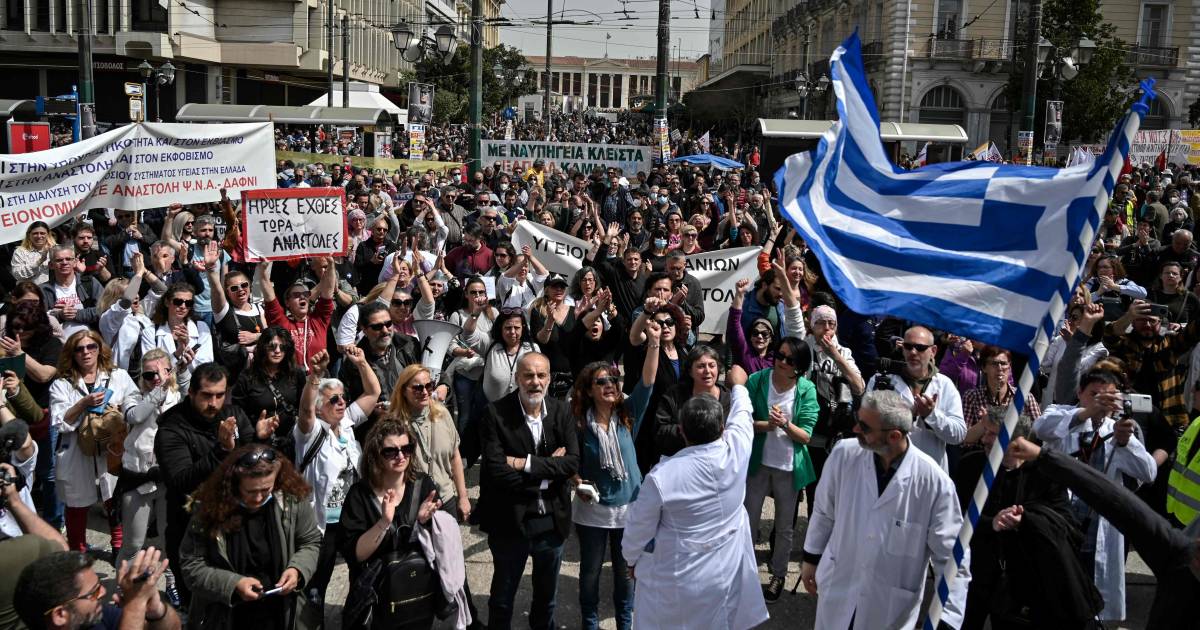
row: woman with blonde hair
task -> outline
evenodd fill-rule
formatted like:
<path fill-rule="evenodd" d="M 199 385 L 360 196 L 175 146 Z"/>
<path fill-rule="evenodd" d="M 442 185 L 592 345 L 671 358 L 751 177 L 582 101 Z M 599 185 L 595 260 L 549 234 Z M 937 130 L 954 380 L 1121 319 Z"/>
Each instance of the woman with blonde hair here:
<path fill-rule="evenodd" d="M 87 510 L 98 501 L 109 502 L 117 479 L 107 472 L 108 466 L 105 452 L 89 448 L 80 441 L 78 432 L 90 415 L 129 408 L 129 398 L 137 392 L 137 387 L 127 373 L 114 365 L 111 352 L 97 331 L 85 329 L 71 335 L 64 346 L 58 365 L 58 377 L 50 386 L 50 417 L 59 434 L 59 443 L 56 455 L 56 486 L 59 497 L 66 505 L 67 542 L 72 550 L 86 551 Z M 122 544 L 122 527 L 109 513 L 113 551 L 119 551 Z"/>
<path fill-rule="evenodd" d="M 125 417 L 130 429 L 124 441 L 124 452 L 121 457 L 121 467 L 113 497 L 120 499 L 124 543 L 119 556 L 114 559 L 114 565 L 119 567 L 122 560 L 131 560 L 145 543 L 151 515 L 155 514 L 159 523 L 166 524 L 166 487 L 163 482 L 154 450 L 154 443 L 160 415 L 180 402 L 182 398 L 181 390 L 187 391 L 189 375 L 185 372 L 178 374 L 184 380 L 179 380 L 173 368 L 172 358 L 163 349 L 153 348 L 140 359 L 140 372 L 137 376 L 138 390 L 130 395 L 128 408 Z M 174 575 L 167 572 L 167 592 L 175 598 Z"/>
<path fill-rule="evenodd" d="M 31 281 L 38 285 L 49 281 L 50 275 L 49 265 L 50 251 L 57 243 L 48 225 L 42 221 L 36 221 L 30 224 L 22 241 L 14 250 L 12 260 L 12 276 L 18 281 Z"/>
<path fill-rule="evenodd" d="M 448 409 L 431 395 L 436 386 L 427 367 L 417 364 L 406 366 L 399 376 L 389 400 L 393 402 L 385 419 L 403 424 L 416 441 L 417 450 L 412 462 L 416 470 L 430 475 L 436 485 L 444 508 L 464 522 L 469 515 L 471 508 L 467 495 L 463 463 L 459 451 L 460 438 L 454 422 Z"/>

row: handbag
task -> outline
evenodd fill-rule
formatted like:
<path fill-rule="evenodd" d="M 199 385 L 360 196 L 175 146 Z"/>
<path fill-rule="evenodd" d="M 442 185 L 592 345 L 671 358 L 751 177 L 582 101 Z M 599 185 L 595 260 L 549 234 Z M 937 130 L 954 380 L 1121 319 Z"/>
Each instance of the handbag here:
<path fill-rule="evenodd" d="M 92 456 L 109 452 L 110 447 L 119 454 L 124 452 L 122 441 L 126 430 L 124 415 L 116 406 L 109 405 L 103 413 L 87 412 L 76 431 L 78 446 L 85 455 Z"/>

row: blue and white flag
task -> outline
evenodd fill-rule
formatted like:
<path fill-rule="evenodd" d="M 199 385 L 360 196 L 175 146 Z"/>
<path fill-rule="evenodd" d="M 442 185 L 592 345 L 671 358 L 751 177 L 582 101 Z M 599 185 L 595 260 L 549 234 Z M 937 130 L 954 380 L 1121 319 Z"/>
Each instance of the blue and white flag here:
<path fill-rule="evenodd" d="M 832 288 L 849 307 L 858 313 L 893 315 L 1038 357 L 1035 345 L 1048 344 L 1076 282 L 1115 182 L 1152 93 L 1152 79 L 1142 83 L 1148 93 L 1117 126 L 1104 154 L 1092 165 L 1063 169 L 1006 165 L 979 161 L 933 164 L 914 171 L 900 170 L 889 161 L 879 134 L 879 118 L 863 68 L 857 32 L 832 54 L 830 68 L 839 116 L 813 151 L 791 156 L 775 176 L 783 211 L 814 251 Z"/>

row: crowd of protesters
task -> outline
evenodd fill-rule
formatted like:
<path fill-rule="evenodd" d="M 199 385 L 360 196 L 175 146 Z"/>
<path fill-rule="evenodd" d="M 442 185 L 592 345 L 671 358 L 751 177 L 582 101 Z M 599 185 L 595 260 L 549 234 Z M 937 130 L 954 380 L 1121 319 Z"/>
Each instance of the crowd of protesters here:
<path fill-rule="evenodd" d="M 278 166 L 281 187 L 340 186 L 348 193 L 350 246 L 344 256 L 277 263 L 246 263 L 232 201 L 135 212 L 95 210 L 55 227 L 34 222 L 21 242 L 3 247 L 13 264 L 2 270 L 0 443 L 3 493 L 0 622 L 31 627 L 115 628 L 122 617 L 144 616 L 145 627 L 314 628 L 320 625 L 330 577 L 339 557 L 350 567 L 342 627 L 428 628 L 441 618 L 463 627 L 510 628 L 526 560 L 533 558 L 531 627 L 600 624 L 600 567 L 609 560 L 617 627 L 749 628 L 763 621 L 791 578 L 818 596 L 818 627 L 899 628 L 917 623 L 928 566 L 946 562 L 1025 360 L 1021 355 L 878 313 L 854 313 L 834 297 L 816 256 L 782 217 L 750 146 L 732 148 L 749 166 L 731 171 L 660 164 L 647 173 L 562 172 L 537 161 L 527 170 L 370 171 L 339 162 Z M 1160 581 L 1148 628 L 1192 628 L 1187 602 L 1200 591 L 1195 531 L 1200 511 L 1200 396 L 1199 254 L 1191 230 L 1200 205 L 1197 173 L 1144 166 L 1122 175 L 1079 288 L 1021 415 L 1013 441 L 993 486 L 942 622 L 948 627 L 1094 627 L 1126 618 L 1125 546 L 1139 550 Z M 721 334 L 700 334 L 706 310 L 686 255 L 734 247 L 760 247 L 757 278 L 738 283 Z M 571 277 L 554 274 L 510 237 L 520 221 L 535 221 L 592 243 L 580 270 Z M 484 533 L 493 563 L 485 611 L 477 608 L 465 581 L 462 527 Z M 581 620 L 556 620 L 555 605 L 565 540 L 579 539 Z M 445 320 L 459 327 L 439 370 L 421 366 L 423 320 Z M 775 502 L 766 582 L 760 585 L 753 550 L 767 496 Z M 120 605 L 107 604 L 91 561 L 98 555 L 119 565 Z M 108 548 L 88 546 L 88 515 L 101 510 L 106 518 Z M 629 134 L 563 129 L 579 141 L 629 141 Z M 802 505 L 809 524 L 802 540 L 795 536 Z M 289 147 L 309 136 L 281 131 Z M 790 559 L 802 555 L 800 574 L 789 575 Z"/>

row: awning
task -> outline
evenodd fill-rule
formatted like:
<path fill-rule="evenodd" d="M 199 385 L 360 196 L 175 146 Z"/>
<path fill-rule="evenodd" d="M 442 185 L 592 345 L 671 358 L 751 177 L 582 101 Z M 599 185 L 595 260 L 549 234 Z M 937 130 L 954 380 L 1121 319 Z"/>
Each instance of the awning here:
<path fill-rule="evenodd" d="M 370 126 L 389 126 L 393 124 L 393 120 L 387 111 L 382 108 L 342 108 L 338 107 L 243 105 L 188 103 L 179 109 L 175 119 L 179 122 L 232 123 L 237 122 L 273 122 L 287 124 Z"/>
<path fill-rule="evenodd" d="M 0 99 L 0 118 L 12 118 L 17 113 L 36 114 L 36 103 L 32 100 L 22 100 Z"/>
<path fill-rule="evenodd" d="M 968 135 L 960 125 L 908 123 L 882 122 L 880 126 L 881 138 L 886 142 L 923 141 L 948 144 L 966 144 Z M 816 139 L 826 132 L 834 122 L 826 120 L 758 119 L 762 137 L 778 138 Z"/>
<path fill-rule="evenodd" d="M 378 91 L 378 86 L 351 82 L 349 94 L 349 107 L 354 108 L 383 108 L 390 114 L 399 118 L 402 123 L 407 121 L 407 111 L 401 108 Z M 336 88 L 333 92 L 333 105 L 340 107 L 343 103 L 341 90 Z M 308 106 L 327 106 L 328 99 L 327 94 L 311 102 Z"/>

